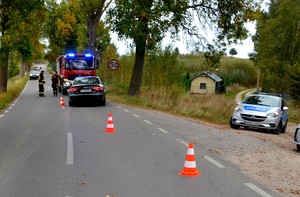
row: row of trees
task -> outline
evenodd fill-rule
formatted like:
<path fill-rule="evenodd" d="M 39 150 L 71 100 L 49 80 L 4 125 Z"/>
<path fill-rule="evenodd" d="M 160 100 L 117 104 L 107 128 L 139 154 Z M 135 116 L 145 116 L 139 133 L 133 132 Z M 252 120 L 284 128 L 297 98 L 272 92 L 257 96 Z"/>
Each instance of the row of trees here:
<path fill-rule="evenodd" d="M 41 26 L 45 17 L 45 11 L 43 8 L 43 0 L 1 0 L 0 3 L 0 92 L 5 92 L 7 89 L 8 72 L 8 68 L 10 57 L 15 57 L 15 53 L 19 54 L 21 60 L 21 64 L 20 75 L 22 76 L 27 69 L 29 68 L 30 64 L 34 59 L 39 58 L 42 53 L 43 48 L 39 41 L 41 37 L 41 31 L 40 33 Z"/>
<path fill-rule="evenodd" d="M 35 46 L 26 44 L 32 42 L 31 37 L 21 38 L 29 33 L 27 30 L 30 29 L 39 36 L 37 42 L 41 37 L 48 38 L 49 44 L 47 58 L 52 61 L 60 54 L 69 50 L 80 50 L 87 49 L 93 52 L 100 57 L 103 51 L 107 46 L 109 42 L 109 35 L 108 30 L 113 30 L 122 38 L 132 40 L 135 48 L 135 55 L 132 76 L 130 82 L 128 95 L 139 95 L 142 79 L 145 58 L 146 54 L 150 52 L 158 46 L 167 33 L 171 32 L 172 35 L 175 39 L 179 31 L 183 31 L 192 38 L 199 49 L 199 45 L 204 50 L 208 41 L 204 33 L 206 29 L 213 28 L 216 33 L 216 38 L 215 42 L 220 46 L 246 38 L 247 32 L 244 26 L 244 22 L 255 19 L 258 6 L 251 0 L 216 0 L 208 1 L 166 0 L 154 1 L 134 0 L 126 1 L 116 0 L 112 5 L 110 1 L 102 0 L 63 0 L 59 5 L 53 0 L 47 0 L 21 1 L 24 6 L 20 6 L 20 1 L 16 0 L 10 1 L 1 1 L 0 20 L 2 26 L 1 47 L 2 51 L 7 53 L 1 53 L 4 64 L 0 66 L 1 71 L 0 82 L 0 91 L 6 91 L 6 85 L 7 61 L 9 52 L 15 49 L 15 45 L 11 46 L 9 34 L 13 32 L 19 35 L 20 39 L 17 39 L 23 44 L 20 50 L 26 52 L 28 46 Z M 105 20 L 99 21 L 108 8 L 107 17 Z M 39 20 L 30 20 L 31 16 Z M 21 27 L 27 31 L 22 31 Z M 22 21 L 24 26 L 20 25 Z M 46 13 L 46 17 L 42 15 Z"/>

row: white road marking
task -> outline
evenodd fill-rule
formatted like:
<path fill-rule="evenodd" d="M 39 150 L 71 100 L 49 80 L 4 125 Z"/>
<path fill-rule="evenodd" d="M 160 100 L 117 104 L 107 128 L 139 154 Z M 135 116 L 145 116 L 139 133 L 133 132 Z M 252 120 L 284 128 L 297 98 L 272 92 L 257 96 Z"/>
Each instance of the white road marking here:
<path fill-rule="evenodd" d="M 8 113 L 9 111 L 10 110 L 6 110 L 5 112 L 4 110 L 4 113 Z"/>
<path fill-rule="evenodd" d="M 129 110 L 125 109 L 124 110 L 125 112 L 129 112 Z"/>
<path fill-rule="evenodd" d="M 121 109 L 123 107 L 120 106 L 116 106 Z"/>
<path fill-rule="evenodd" d="M 141 116 L 136 115 L 138 114 L 134 114 L 132 115 L 138 118 Z"/>
<path fill-rule="evenodd" d="M 204 156 L 205 160 L 206 159 L 215 165 L 220 168 L 226 168 L 226 167 L 217 161 L 208 156 Z"/>
<path fill-rule="evenodd" d="M 12 109 L 12 106 L 10 106 L 9 109 Z"/>
<path fill-rule="evenodd" d="M 68 133 L 67 136 L 67 164 L 70 165 L 74 163 L 73 158 L 73 140 L 72 133 Z"/>
<path fill-rule="evenodd" d="M 178 139 L 175 140 L 186 146 L 187 148 L 189 145 L 189 144 L 182 140 Z"/>
<path fill-rule="evenodd" d="M 249 188 L 253 190 L 259 194 L 263 197 L 273 197 L 258 187 L 251 183 L 244 183 L 245 185 L 249 187 Z"/>
<path fill-rule="evenodd" d="M 4 117 L 3 113 L 2 115 L 1 113 L 0 118 Z"/>
<path fill-rule="evenodd" d="M 144 120 L 144 122 L 145 122 L 149 124 L 153 124 L 147 120 Z"/>
<path fill-rule="evenodd" d="M 167 131 L 161 128 L 157 128 L 157 129 L 166 134 L 169 133 Z"/>

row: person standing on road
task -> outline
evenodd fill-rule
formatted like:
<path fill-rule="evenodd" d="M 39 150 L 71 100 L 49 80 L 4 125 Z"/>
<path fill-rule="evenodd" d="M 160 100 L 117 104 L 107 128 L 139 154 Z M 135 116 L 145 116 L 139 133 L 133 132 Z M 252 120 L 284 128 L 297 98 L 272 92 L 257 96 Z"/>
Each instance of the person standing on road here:
<path fill-rule="evenodd" d="M 40 97 L 44 97 L 45 96 L 44 91 L 44 84 L 46 83 L 44 79 L 44 71 L 42 70 L 39 75 L 38 79 L 39 91 L 39 95 Z"/>
<path fill-rule="evenodd" d="M 51 81 L 52 81 L 53 95 L 53 96 L 57 96 L 58 85 L 60 78 L 59 80 L 59 76 L 56 71 L 52 76 Z"/>

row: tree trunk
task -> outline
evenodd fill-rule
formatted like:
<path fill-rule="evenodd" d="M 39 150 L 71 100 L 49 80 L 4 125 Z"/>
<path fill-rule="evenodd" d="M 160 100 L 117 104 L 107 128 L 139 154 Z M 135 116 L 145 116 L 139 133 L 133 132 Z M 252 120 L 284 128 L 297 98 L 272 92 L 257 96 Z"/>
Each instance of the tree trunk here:
<path fill-rule="evenodd" d="M 19 76 L 22 78 L 24 75 L 26 69 L 26 65 L 24 61 L 22 60 L 24 60 L 23 55 L 19 54 L 21 55 L 21 63 Z"/>
<path fill-rule="evenodd" d="M 142 81 L 143 70 L 144 64 L 145 54 L 146 48 L 145 50 L 146 41 L 142 44 L 137 44 L 136 46 L 136 50 L 134 66 L 131 78 L 128 94 L 130 96 L 139 96 L 140 92 L 141 85 Z"/>
<path fill-rule="evenodd" d="M 3 92 L 7 92 L 7 88 L 8 72 L 8 62 L 9 52 L 4 51 L 6 52 L 1 52 L 0 55 L 0 93 Z"/>
<path fill-rule="evenodd" d="M 91 53 L 96 57 L 97 57 L 96 44 L 96 32 L 98 24 L 98 21 L 93 19 L 88 19 L 88 48 Z"/>

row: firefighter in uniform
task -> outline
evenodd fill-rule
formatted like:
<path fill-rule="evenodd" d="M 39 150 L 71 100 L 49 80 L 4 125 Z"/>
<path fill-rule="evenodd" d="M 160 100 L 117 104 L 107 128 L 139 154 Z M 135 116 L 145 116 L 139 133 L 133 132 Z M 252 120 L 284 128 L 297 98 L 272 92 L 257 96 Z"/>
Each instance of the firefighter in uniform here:
<path fill-rule="evenodd" d="M 60 78 L 58 74 L 57 73 L 56 71 L 52 76 L 51 81 L 52 81 L 53 95 L 53 96 L 57 96 L 58 87 L 59 81 L 60 83 Z"/>
<path fill-rule="evenodd" d="M 44 79 L 44 71 L 42 70 L 39 75 L 38 79 L 39 91 L 39 95 L 40 97 L 44 97 L 45 96 L 44 91 L 44 84 L 46 83 Z"/>

